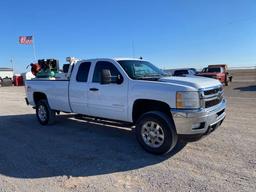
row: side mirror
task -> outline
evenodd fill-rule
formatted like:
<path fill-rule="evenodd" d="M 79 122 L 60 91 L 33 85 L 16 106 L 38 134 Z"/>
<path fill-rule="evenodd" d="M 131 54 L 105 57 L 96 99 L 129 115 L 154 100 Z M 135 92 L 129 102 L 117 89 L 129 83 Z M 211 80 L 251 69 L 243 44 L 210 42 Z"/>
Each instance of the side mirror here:
<path fill-rule="evenodd" d="M 110 84 L 111 82 L 111 76 L 112 78 L 111 73 L 109 69 L 103 69 L 101 72 L 101 84 Z"/>
<path fill-rule="evenodd" d="M 118 75 L 116 81 L 117 84 L 122 84 L 123 82 L 123 77 L 120 75 Z"/>

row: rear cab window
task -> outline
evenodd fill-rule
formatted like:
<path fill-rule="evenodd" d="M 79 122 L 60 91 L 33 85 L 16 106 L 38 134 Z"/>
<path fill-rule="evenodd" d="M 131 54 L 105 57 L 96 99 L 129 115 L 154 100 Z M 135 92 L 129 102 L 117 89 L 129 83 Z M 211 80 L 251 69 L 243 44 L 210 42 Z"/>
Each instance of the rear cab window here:
<path fill-rule="evenodd" d="M 81 63 L 78 69 L 78 71 L 76 77 L 76 81 L 79 82 L 87 82 L 90 68 L 91 64 L 91 62 L 84 62 L 82 63 Z"/>

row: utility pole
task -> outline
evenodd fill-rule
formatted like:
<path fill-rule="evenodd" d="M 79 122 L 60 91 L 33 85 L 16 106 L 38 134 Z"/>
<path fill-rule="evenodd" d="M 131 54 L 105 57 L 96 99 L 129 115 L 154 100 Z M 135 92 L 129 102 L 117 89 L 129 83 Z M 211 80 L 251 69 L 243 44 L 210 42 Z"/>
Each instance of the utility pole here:
<path fill-rule="evenodd" d="M 14 71 L 14 62 L 12 57 L 10 60 L 12 70 Z"/>
<path fill-rule="evenodd" d="M 35 37 L 33 32 L 32 39 L 33 37 L 32 44 L 33 50 L 34 58 L 35 62 L 37 59 L 36 53 L 35 42 Z"/>

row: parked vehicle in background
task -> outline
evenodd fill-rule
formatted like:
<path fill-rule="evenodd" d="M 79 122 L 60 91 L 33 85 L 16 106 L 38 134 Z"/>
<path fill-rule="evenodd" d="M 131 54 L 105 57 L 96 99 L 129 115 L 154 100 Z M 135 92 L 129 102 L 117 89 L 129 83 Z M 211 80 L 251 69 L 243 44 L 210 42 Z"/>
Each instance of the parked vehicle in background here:
<path fill-rule="evenodd" d="M 57 113 L 62 112 L 67 112 L 80 114 L 98 119 L 104 119 L 121 122 L 128 124 L 135 127 L 137 139 L 143 148 L 151 153 L 160 154 L 166 153 L 173 150 L 180 138 L 199 138 L 210 133 L 221 125 L 226 115 L 225 110 L 226 106 L 226 102 L 223 96 L 223 88 L 220 82 L 214 79 L 197 77 L 166 77 L 163 72 L 148 61 L 136 59 L 90 59 L 77 61 L 65 67 L 65 73 L 60 74 L 56 73 L 46 78 L 37 77 L 31 80 L 26 80 L 26 103 L 35 107 L 38 120 L 43 126 L 53 122 Z"/>
<path fill-rule="evenodd" d="M 232 82 L 232 77 L 227 70 L 227 65 L 225 64 L 217 64 L 215 65 L 208 65 L 208 67 L 204 68 L 203 69 L 201 72 L 197 73 L 198 76 L 208 77 L 211 78 L 218 79 L 219 81 L 227 86 L 229 82 Z"/>
<path fill-rule="evenodd" d="M 186 68 L 182 69 L 177 69 L 173 70 L 173 74 L 171 75 L 176 76 L 181 76 L 185 77 L 194 76 L 198 73 L 197 72 L 195 68 Z"/>

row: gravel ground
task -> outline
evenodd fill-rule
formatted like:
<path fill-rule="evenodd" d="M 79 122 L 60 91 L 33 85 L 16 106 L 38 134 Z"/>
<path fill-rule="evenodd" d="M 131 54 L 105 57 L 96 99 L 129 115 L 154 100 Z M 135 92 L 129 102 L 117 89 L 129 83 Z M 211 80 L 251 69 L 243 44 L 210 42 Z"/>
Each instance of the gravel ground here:
<path fill-rule="evenodd" d="M 256 191 L 256 128 L 255 124 L 256 116 L 256 81 L 244 82 L 236 82 L 225 88 L 225 93 L 228 100 L 227 116 L 221 127 L 207 137 L 197 142 L 178 146 L 175 152 L 167 156 L 156 156 L 149 154 L 142 149 L 136 141 L 134 132 L 128 128 L 122 128 L 78 120 L 72 116 L 62 114 L 58 117 L 56 125 L 43 127 L 38 124 L 34 114 L 34 110 L 24 104 L 24 87 L 0 87 L 0 192 L 12 192 L 17 191 L 22 192 L 93 191 L 214 191 Z"/>

